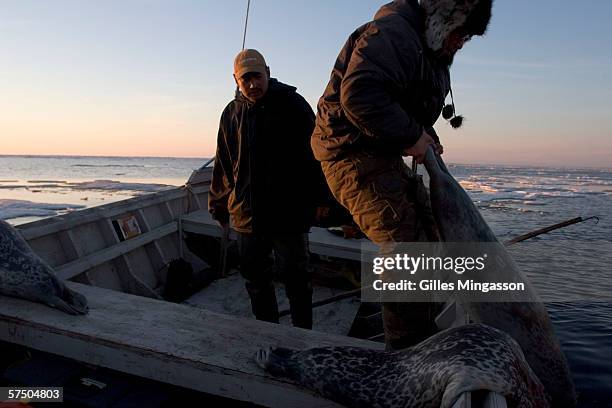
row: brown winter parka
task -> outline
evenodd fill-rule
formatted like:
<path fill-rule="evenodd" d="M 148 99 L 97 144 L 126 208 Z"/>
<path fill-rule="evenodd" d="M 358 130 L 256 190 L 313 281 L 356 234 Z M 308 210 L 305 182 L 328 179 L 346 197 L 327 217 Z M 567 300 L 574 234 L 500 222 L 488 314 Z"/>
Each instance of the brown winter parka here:
<path fill-rule="evenodd" d="M 432 127 L 439 116 L 450 88 L 449 70 L 447 65 L 436 60 L 425 45 L 423 17 L 417 0 L 397 0 L 382 7 L 377 13 L 373 21 L 358 28 L 349 38 L 336 60 L 329 83 L 318 104 L 317 122 L 310 142 L 317 161 L 325 161 L 337 159 L 352 151 L 362 151 L 379 152 L 386 155 L 400 155 L 405 149 L 414 145 L 424 130 L 437 139 L 435 132 Z"/>

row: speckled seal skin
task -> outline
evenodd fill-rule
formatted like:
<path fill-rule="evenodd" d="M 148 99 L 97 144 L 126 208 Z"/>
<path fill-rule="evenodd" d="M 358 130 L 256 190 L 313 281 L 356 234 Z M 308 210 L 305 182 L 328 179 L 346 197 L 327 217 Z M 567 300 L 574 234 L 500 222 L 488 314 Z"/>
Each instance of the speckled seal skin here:
<path fill-rule="evenodd" d="M 530 366 L 544 385 L 553 407 L 571 407 L 576 406 L 576 395 L 567 362 L 555 333 L 547 311 L 534 288 L 522 273 L 512 258 L 498 240 L 466 192 L 449 172 L 442 159 L 429 148 L 425 158 L 424 164 L 430 177 L 430 186 L 431 206 L 442 240 L 446 242 L 484 242 L 497 243 L 499 250 L 497 256 L 503 258 L 503 262 L 510 266 L 505 269 L 515 276 L 514 281 L 525 282 L 527 292 L 530 297 L 528 302 L 469 302 L 463 305 L 473 322 L 482 323 L 496 328 L 510 335 L 521 347 Z"/>
<path fill-rule="evenodd" d="M 75 315 L 88 313 L 87 301 L 85 297 L 67 288 L 56 276 L 52 268 L 36 255 L 17 231 L 5 221 L 0 220 L 0 295 L 22 298 L 36 302 L 43 303 L 67 313 Z"/>
<path fill-rule="evenodd" d="M 365 407 L 406 408 L 451 407 L 464 391 L 489 390 L 503 395 L 507 400 L 509 407 L 536 408 L 549 407 L 544 387 L 527 363 L 520 347 L 510 336 L 494 328 L 480 324 L 471 324 L 443 331 L 410 348 L 393 352 L 370 350 L 353 347 L 328 347 L 314 348 L 300 351 L 283 348 L 273 348 L 259 351 L 255 357 L 258 364 L 273 375 L 291 380 L 306 388 L 317 392 L 325 397 L 348 407 Z"/>

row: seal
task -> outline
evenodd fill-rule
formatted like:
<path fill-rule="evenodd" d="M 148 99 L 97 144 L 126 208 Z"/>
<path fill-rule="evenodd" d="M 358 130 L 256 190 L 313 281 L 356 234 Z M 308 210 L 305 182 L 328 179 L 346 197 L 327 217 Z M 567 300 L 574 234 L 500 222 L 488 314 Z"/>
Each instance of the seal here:
<path fill-rule="evenodd" d="M 87 301 L 84 296 L 67 288 L 57 277 L 52 268 L 36 255 L 17 231 L 5 221 L 0 220 L 0 294 L 46 304 L 67 313 L 75 315 L 88 313 Z"/>
<path fill-rule="evenodd" d="M 406 408 L 451 407 L 465 391 L 488 390 L 504 395 L 510 407 L 539 408 L 549 407 L 544 387 L 529 366 L 519 345 L 508 335 L 494 328 L 481 324 L 469 324 L 440 332 L 412 347 L 398 351 L 390 352 L 350 347 L 328 347 L 314 348 L 301 351 L 282 348 L 273 348 L 259 351 L 255 357 L 257 363 L 272 375 L 289 379 L 334 401 L 349 407 L 371 407 Z"/>
<path fill-rule="evenodd" d="M 498 240 L 466 192 L 449 172 L 443 160 L 429 147 L 424 163 L 430 178 L 431 206 L 442 240 L 446 242 L 484 242 L 497 243 L 496 261 L 504 265 L 504 273 L 512 276 L 514 281 L 521 281 L 526 285 L 528 301 L 512 302 L 472 302 L 462 303 L 462 307 L 467 311 L 471 321 L 485 324 L 506 332 L 519 343 L 523 350 L 528 363 L 544 385 L 553 407 L 574 407 L 576 403 L 576 395 L 567 362 L 553 328 L 548 312 L 538 296 L 536 291 Z"/>

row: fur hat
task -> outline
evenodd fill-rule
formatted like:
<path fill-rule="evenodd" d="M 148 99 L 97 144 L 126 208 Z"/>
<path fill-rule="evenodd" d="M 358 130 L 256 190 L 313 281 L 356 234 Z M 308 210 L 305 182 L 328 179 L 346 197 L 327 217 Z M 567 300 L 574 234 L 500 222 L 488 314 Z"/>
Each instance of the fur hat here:
<path fill-rule="evenodd" d="M 460 27 L 465 28 L 470 35 L 482 35 L 486 32 L 491 16 L 492 0 L 420 0 L 421 6 L 425 13 L 425 37 L 427 45 L 432 51 L 437 51 L 441 49 L 446 38 L 451 32 Z"/>

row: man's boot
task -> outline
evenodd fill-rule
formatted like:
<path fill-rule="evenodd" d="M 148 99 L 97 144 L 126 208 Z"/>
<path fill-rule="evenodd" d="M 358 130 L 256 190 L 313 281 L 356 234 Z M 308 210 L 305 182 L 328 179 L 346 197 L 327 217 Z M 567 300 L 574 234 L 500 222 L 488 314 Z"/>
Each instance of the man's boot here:
<path fill-rule="evenodd" d="M 250 298 L 252 307 L 252 311 L 257 320 L 265 321 L 273 323 L 279 323 L 279 313 L 275 290 L 273 285 L 270 285 L 263 288 L 255 288 L 252 284 L 248 283 L 246 285 Z"/>
<path fill-rule="evenodd" d="M 289 298 L 291 317 L 293 326 L 306 329 L 312 329 L 312 295 L 290 299 Z"/>

